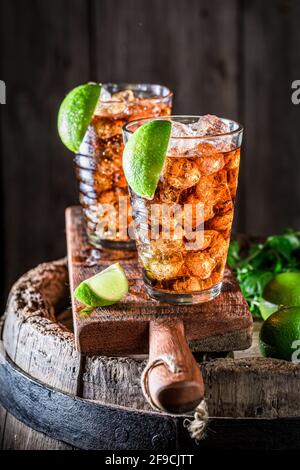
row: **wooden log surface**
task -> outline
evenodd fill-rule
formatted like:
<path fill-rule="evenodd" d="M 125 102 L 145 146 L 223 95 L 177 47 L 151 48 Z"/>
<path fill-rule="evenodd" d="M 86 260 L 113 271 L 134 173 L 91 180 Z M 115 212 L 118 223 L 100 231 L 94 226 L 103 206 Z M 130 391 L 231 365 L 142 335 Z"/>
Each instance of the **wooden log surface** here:
<path fill-rule="evenodd" d="M 4 348 L 9 357 L 23 370 L 33 377 L 62 391 L 104 403 L 120 405 L 133 409 L 148 410 L 149 406 L 143 396 L 140 385 L 140 376 L 148 357 L 143 355 L 123 357 L 89 356 L 80 355 L 75 349 L 74 335 L 70 328 L 71 309 L 59 310 L 58 306 L 69 301 L 67 285 L 68 277 L 66 259 L 40 265 L 25 275 L 16 283 L 11 292 L 7 307 L 3 337 Z M 297 398 L 300 392 L 300 365 L 269 359 L 253 357 L 253 352 L 257 349 L 252 347 L 249 351 L 235 353 L 236 358 L 218 358 L 201 362 L 201 368 L 205 383 L 206 393 L 210 416 L 255 416 L 266 417 L 299 415 L 299 406 Z"/>

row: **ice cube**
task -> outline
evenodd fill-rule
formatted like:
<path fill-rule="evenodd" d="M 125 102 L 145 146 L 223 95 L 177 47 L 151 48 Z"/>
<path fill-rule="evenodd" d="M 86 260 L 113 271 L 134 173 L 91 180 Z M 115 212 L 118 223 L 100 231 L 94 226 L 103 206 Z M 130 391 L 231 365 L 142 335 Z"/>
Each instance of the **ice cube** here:
<path fill-rule="evenodd" d="M 222 277 L 223 271 L 221 273 L 217 271 L 214 271 L 209 278 L 201 280 L 201 290 L 205 290 L 208 289 L 217 284 L 220 282 Z"/>
<path fill-rule="evenodd" d="M 210 247 L 212 244 L 217 235 L 218 235 L 216 231 L 212 230 L 205 230 L 204 232 L 204 236 L 203 243 L 201 249 L 204 250 Z"/>
<path fill-rule="evenodd" d="M 169 204 L 173 204 L 178 202 L 180 195 L 180 191 L 168 185 L 169 184 L 160 183 L 158 187 L 157 193 L 155 197 L 155 201 L 157 198 L 158 202 L 160 202 Z"/>
<path fill-rule="evenodd" d="M 233 210 L 229 210 L 229 211 L 223 214 L 216 214 L 214 218 L 212 218 L 209 222 L 209 228 L 214 230 L 223 231 L 230 231 L 231 226 L 233 218 Z"/>
<path fill-rule="evenodd" d="M 117 93 L 114 93 L 111 98 L 110 112 L 113 114 L 122 114 L 126 112 L 129 104 L 134 102 L 135 98 L 134 94 L 132 90 L 124 90 Z"/>
<path fill-rule="evenodd" d="M 200 225 L 202 221 L 207 221 L 210 219 L 214 216 L 214 212 L 213 205 L 208 199 L 207 201 L 192 194 L 192 195 L 188 196 L 187 201 L 187 203 L 192 205 L 193 227 L 196 227 L 196 224 L 199 223 L 196 219 L 197 214 L 196 207 L 199 204 L 201 204 L 203 208 L 203 216 L 204 220 L 200 221 Z"/>
<path fill-rule="evenodd" d="M 96 173 L 94 179 L 95 190 L 99 193 L 105 192 L 109 190 L 112 187 L 113 183 L 112 178 L 109 176 L 104 174 Z"/>
<path fill-rule="evenodd" d="M 186 158 L 177 157 L 171 157 L 166 160 L 163 170 L 162 180 L 167 182 L 171 186 L 178 189 L 186 189 L 196 184 L 199 180 L 201 175 L 198 167 L 197 166 L 196 162 Z"/>
<path fill-rule="evenodd" d="M 128 105 L 134 102 L 135 98 L 134 94 L 132 90 L 126 90 L 109 95 L 104 92 L 104 98 L 108 98 L 102 100 L 102 96 L 98 103 L 95 111 L 95 115 L 100 116 L 109 116 L 113 115 L 124 114 L 127 110 Z"/>
<path fill-rule="evenodd" d="M 192 130 L 191 126 L 177 121 L 171 121 L 172 125 L 171 133 L 171 137 L 189 137 L 194 135 L 193 128 Z"/>
<path fill-rule="evenodd" d="M 182 239 L 183 235 L 182 225 L 183 221 L 183 207 L 178 204 L 164 203 L 159 205 L 155 204 L 151 206 L 151 227 L 156 227 L 160 230 L 157 231 L 162 233 L 162 238 L 170 240 L 171 239 Z"/>
<path fill-rule="evenodd" d="M 113 94 L 111 95 L 111 99 L 112 101 L 116 101 L 131 102 L 135 100 L 135 96 L 132 90 L 128 89 L 129 90 L 124 90 Z"/>
<path fill-rule="evenodd" d="M 182 256 L 178 255 L 174 255 L 166 259 L 155 259 L 155 258 L 148 260 L 146 265 L 144 266 L 147 272 L 149 273 L 150 277 L 153 277 L 158 280 L 168 280 L 173 279 L 177 277 L 183 265 L 183 261 Z"/>
<path fill-rule="evenodd" d="M 104 87 L 102 87 L 101 90 L 100 97 L 100 101 L 109 101 L 111 98 L 111 93 Z"/>
<path fill-rule="evenodd" d="M 229 239 L 229 237 L 226 241 L 221 234 L 217 234 L 217 235 L 214 239 L 212 246 L 211 246 L 209 251 L 211 256 L 215 259 L 220 258 L 226 258 L 228 249 Z"/>
<path fill-rule="evenodd" d="M 239 169 L 237 168 L 230 170 L 227 171 L 227 182 L 229 190 L 230 190 L 231 196 L 234 199 L 236 195 L 237 185 L 238 179 L 238 175 Z"/>
<path fill-rule="evenodd" d="M 153 254 L 156 258 L 163 259 L 170 259 L 173 255 L 177 254 L 176 255 L 180 254 L 183 248 L 183 241 L 182 239 L 174 240 L 169 240 L 160 239 L 156 240 L 152 240 L 150 245 L 150 249 Z"/>
<path fill-rule="evenodd" d="M 202 279 L 207 279 L 211 274 L 217 263 L 215 259 L 211 257 L 208 251 L 203 251 L 195 252 L 189 251 L 187 254 L 185 263 L 188 269 L 191 274 Z"/>
<path fill-rule="evenodd" d="M 105 191 L 101 193 L 98 199 L 98 203 L 99 202 L 102 204 L 114 204 L 112 203 L 116 202 L 116 195 L 114 191 L 112 190 L 110 191 Z"/>
<path fill-rule="evenodd" d="M 240 149 L 238 149 L 228 153 L 225 157 L 226 170 L 227 169 L 234 169 L 239 168 L 240 160 Z"/>
<path fill-rule="evenodd" d="M 201 290 L 201 281 L 196 277 L 189 277 L 186 279 L 179 279 L 175 281 L 173 285 L 173 289 L 178 292 L 186 293 L 187 292 L 196 292 Z"/>
<path fill-rule="evenodd" d="M 105 117 L 95 116 L 93 120 L 93 125 L 95 130 L 98 137 L 99 138 L 105 140 L 113 137 L 117 135 L 122 134 L 122 129 L 123 121 L 119 120 L 113 120 L 109 117 Z"/>
<path fill-rule="evenodd" d="M 97 169 L 101 176 L 102 175 L 112 175 L 113 173 L 117 168 L 112 160 L 108 158 L 101 158 L 97 166 Z"/>
<path fill-rule="evenodd" d="M 192 124 L 191 128 L 195 135 L 200 136 L 218 135 L 223 134 L 229 132 L 229 127 L 224 120 L 214 115 L 206 114 L 208 115 L 201 116 L 198 121 Z"/>
<path fill-rule="evenodd" d="M 233 211 L 233 204 L 230 191 L 228 187 L 226 187 L 223 191 L 219 193 L 218 200 L 214 207 L 215 213 L 221 215 L 225 214 L 229 211 Z"/>
<path fill-rule="evenodd" d="M 224 202 L 231 198 L 230 192 L 227 185 L 226 171 L 220 170 L 222 171 L 206 176 L 202 176 L 196 187 L 196 196 L 205 204 L 209 204 L 213 206 L 217 205 L 220 202 Z"/>
<path fill-rule="evenodd" d="M 184 155 L 189 156 L 189 152 L 193 151 L 198 142 L 191 138 L 195 135 L 190 125 L 175 121 L 172 121 L 171 139 L 170 140 L 168 152 L 169 154 L 173 154 L 178 156 L 180 154 Z"/>
<path fill-rule="evenodd" d="M 213 173 L 217 172 L 223 168 L 225 163 L 223 154 L 217 150 L 214 146 L 208 143 L 202 143 L 197 145 L 197 150 L 201 156 L 196 160 L 199 168 L 202 174 L 207 175 L 213 174 Z"/>
<path fill-rule="evenodd" d="M 205 250 L 209 248 L 212 244 L 214 239 L 217 235 L 217 232 L 213 230 L 204 230 L 200 237 L 198 232 L 202 229 L 200 228 L 201 229 L 190 231 L 190 232 L 185 230 L 185 235 L 188 241 L 185 245 L 186 249 L 189 250 L 195 251 L 196 250 Z M 192 241 L 193 245 L 191 245 L 190 240 Z"/>
<path fill-rule="evenodd" d="M 100 97 L 97 103 L 94 113 L 94 115 L 98 116 L 103 114 L 107 108 L 108 104 L 105 102 L 107 102 L 111 99 L 111 95 L 103 86 L 101 89 Z"/>

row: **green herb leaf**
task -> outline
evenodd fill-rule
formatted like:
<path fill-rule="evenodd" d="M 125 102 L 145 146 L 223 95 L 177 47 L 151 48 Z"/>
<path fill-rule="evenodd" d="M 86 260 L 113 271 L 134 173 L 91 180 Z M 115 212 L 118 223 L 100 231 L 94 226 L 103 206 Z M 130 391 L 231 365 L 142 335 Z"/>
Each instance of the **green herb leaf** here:
<path fill-rule="evenodd" d="M 239 250 L 240 252 L 240 246 L 238 242 L 233 240 L 230 244 L 228 252 L 228 257 L 227 261 L 229 265 L 231 268 L 235 267 L 238 261 L 240 261 Z"/>
<path fill-rule="evenodd" d="M 259 307 L 264 289 L 273 276 L 281 272 L 292 271 L 300 271 L 300 232 L 289 229 L 284 234 L 271 236 L 266 239 L 265 243 L 252 244 L 248 250 L 241 257 L 241 246 L 237 240 L 233 240 L 230 244 L 228 255 L 228 264 L 233 270 L 240 285 L 242 292 L 246 299 L 253 316 L 257 317 L 261 316 Z"/>

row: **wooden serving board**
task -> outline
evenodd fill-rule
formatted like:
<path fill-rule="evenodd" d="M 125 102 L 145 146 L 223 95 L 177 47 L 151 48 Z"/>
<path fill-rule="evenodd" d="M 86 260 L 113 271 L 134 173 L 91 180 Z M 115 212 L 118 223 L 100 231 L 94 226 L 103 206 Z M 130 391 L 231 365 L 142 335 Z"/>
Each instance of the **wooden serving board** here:
<path fill-rule="evenodd" d="M 222 292 L 219 297 L 205 304 L 189 305 L 175 305 L 163 304 L 149 298 L 143 286 L 141 271 L 138 265 L 136 252 L 114 252 L 114 260 L 109 252 L 100 252 L 89 245 L 86 235 L 81 207 L 71 207 L 66 210 L 66 222 L 68 257 L 75 339 L 76 346 L 79 351 L 89 354 L 119 355 L 147 353 L 149 346 L 149 323 L 154 320 L 165 319 L 183 319 L 186 337 L 192 350 L 205 352 L 241 350 L 249 347 L 251 343 L 252 327 L 252 318 L 245 300 L 231 271 L 226 268 Z M 88 315 L 81 314 L 82 306 L 73 296 L 74 289 L 85 279 L 102 270 L 119 259 L 129 279 L 129 293 L 123 301 L 108 307 L 97 308 Z"/>

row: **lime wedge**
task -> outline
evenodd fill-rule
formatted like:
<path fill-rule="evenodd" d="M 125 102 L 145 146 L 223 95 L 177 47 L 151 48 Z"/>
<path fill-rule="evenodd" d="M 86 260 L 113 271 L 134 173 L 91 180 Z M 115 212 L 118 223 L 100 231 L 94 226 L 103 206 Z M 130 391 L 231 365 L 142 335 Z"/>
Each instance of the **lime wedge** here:
<path fill-rule="evenodd" d="M 278 310 L 279 306 L 268 301 L 262 298 L 260 298 L 258 305 L 262 318 L 265 320 L 273 313 Z"/>
<path fill-rule="evenodd" d="M 153 198 L 158 183 L 165 159 L 171 133 L 171 122 L 164 120 L 155 120 L 146 123 L 137 129 L 137 130 L 129 139 L 125 146 L 123 154 L 123 167 L 126 179 L 128 184 L 137 195 L 149 199 Z"/>
<path fill-rule="evenodd" d="M 75 298 L 85 305 L 94 307 L 111 305 L 121 300 L 128 292 L 128 283 L 126 275 L 122 267 L 119 263 L 115 263 L 99 273 L 81 282 L 74 292 Z"/>
<path fill-rule="evenodd" d="M 100 95 L 101 88 L 101 84 L 90 83 L 78 86 L 69 92 L 61 103 L 58 115 L 58 132 L 62 141 L 67 148 L 73 152 L 78 152 L 80 146 L 84 136 L 90 123 Z"/>

